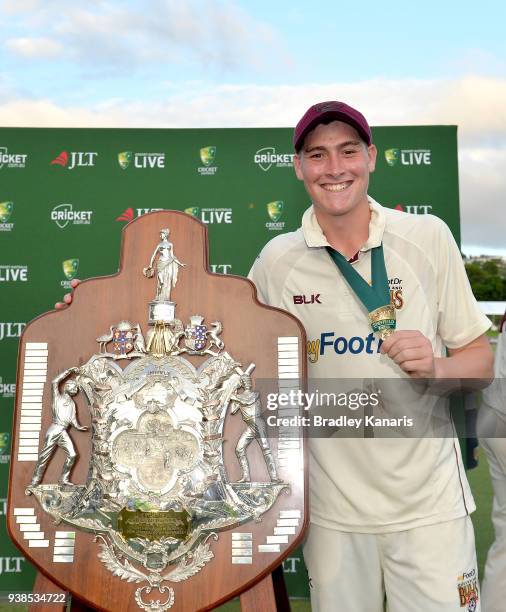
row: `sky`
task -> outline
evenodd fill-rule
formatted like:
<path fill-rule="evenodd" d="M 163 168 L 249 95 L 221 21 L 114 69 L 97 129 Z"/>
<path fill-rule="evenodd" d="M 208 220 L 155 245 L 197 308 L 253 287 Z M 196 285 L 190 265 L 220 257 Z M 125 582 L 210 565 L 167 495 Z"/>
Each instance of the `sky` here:
<path fill-rule="evenodd" d="M 337 0 L 312 3 L 280 0 L 206 0 L 87 0 L 86 4 L 57 0 L 0 0 L 0 125 L 25 127 L 292 127 L 310 105 L 320 100 L 341 99 L 360 109 L 372 125 L 426 125 L 445 124 L 458 125 L 460 193 L 463 252 L 506 256 L 504 201 L 506 197 L 506 44 L 504 40 L 506 5 L 502 0 L 483 0 L 477 4 L 447 0 L 416 2 L 397 1 L 344 3 Z"/>

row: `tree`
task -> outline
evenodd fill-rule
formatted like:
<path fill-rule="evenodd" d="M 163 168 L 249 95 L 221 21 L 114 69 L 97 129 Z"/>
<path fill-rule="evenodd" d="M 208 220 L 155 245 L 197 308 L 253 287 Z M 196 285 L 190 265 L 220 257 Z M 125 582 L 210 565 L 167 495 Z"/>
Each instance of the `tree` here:
<path fill-rule="evenodd" d="M 465 262 L 465 267 L 474 295 L 478 301 L 506 301 L 506 266 L 502 260 L 498 259 L 491 259 L 483 262 L 477 261 L 469 262 Z"/>

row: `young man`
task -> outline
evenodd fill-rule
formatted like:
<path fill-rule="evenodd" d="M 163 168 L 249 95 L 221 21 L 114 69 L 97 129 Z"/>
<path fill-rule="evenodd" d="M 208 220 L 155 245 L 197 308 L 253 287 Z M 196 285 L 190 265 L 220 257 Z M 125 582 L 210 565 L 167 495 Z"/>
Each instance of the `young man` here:
<path fill-rule="evenodd" d="M 262 302 L 292 311 L 303 322 L 308 336 L 310 378 L 331 380 L 359 378 L 395 379 L 488 378 L 492 375 L 492 354 L 484 333 L 490 325 L 474 300 L 457 247 L 446 224 L 434 216 L 419 217 L 383 208 L 367 195 L 369 175 L 374 170 L 377 153 L 367 121 L 360 112 L 341 102 L 330 101 L 312 106 L 298 123 L 294 131 L 295 169 L 298 179 L 303 181 L 313 205 L 304 213 L 300 230 L 277 237 L 266 245 L 250 272 Z M 473 528 L 469 515 L 475 508 L 462 463 L 458 441 L 450 437 L 408 439 L 396 438 L 310 438 L 311 523 L 304 553 L 310 579 L 313 611 L 382 612 L 386 598 L 389 612 L 480 610 Z M 385 307 L 390 298 L 387 282 L 396 277 L 402 285 L 402 300 L 397 305 L 395 332 L 391 313 L 379 325 L 385 338 L 381 343 L 368 313 Z M 317 294 L 319 298 L 309 304 L 298 304 L 293 296 Z"/>

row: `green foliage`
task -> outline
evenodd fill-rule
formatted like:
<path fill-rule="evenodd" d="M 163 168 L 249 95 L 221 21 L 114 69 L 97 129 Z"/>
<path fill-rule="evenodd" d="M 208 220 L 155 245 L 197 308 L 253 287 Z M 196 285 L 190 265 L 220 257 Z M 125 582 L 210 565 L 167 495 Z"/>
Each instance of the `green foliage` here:
<path fill-rule="evenodd" d="M 503 261 L 499 259 L 493 259 L 482 262 L 478 261 L 466 262 L 465 267 L 473 292 L 477 300 L 482 301 L 502 301 L 506 300 L 506 267 Z"/>

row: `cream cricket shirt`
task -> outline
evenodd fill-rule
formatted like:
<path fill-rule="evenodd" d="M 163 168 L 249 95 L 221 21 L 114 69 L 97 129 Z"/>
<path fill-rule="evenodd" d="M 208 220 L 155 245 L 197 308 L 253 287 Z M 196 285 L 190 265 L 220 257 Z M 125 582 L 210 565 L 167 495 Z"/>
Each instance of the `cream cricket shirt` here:
<path fill-rule="evenodd" d="M 371 533 L 392 532 L 454 519 L 470 513 L 476 508 L 465 475 L 458 441 L 452 437 L 414 438 L 310 438 L 311 521 L 324 527 L 347 531 Z M 265 246 L 250 272 L 250 277 L 257 287 L 259 299 L 265 303 L 288 310 L 300 319 L 306 330 L 308 341 L 308 371 L 310 379 L 337 379 L 364 378 L 398 379 L 408 377 L 390 359 L 379 352 L 379 341 L 372 335 L 364 308 L 339 272 L 325 249 L 328 244 L 311 207 L 303 215 L 302 226 L 299 230 L 276 237 Z M 382 243 L 392 299 L 397 309 L 397 330 L 420 330 L 431 341 L 436 356 L 445 356 L 445 347 L 459 348 L 485 332 L 491 324 L 479 309 L 470 288 L 458 248 L 447 226 L 438 218 L 430 215 L 418 216 L 387 209 L 369 198 L 371 213 L 368 241 L 361 250 L 355 268 L 369 283 L 371 271 L 370 249 Z M 409 404 L 404 411 L 409 414 Z"/>

